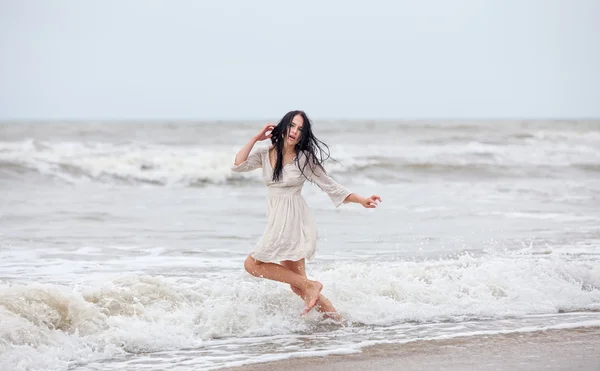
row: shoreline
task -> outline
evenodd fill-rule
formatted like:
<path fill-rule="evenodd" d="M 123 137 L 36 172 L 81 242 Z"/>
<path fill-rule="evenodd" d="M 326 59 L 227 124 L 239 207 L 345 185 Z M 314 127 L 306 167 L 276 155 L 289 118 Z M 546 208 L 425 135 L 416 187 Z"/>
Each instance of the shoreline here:
<path fill-rule="evenodd" d="M 505 334 L 466 336 L 449 339 L 435 340 L 421 340 L 400 344 L 384 344 L 365 347 L 358 353 L 317 357 L 297 357 L 284 360 L 251 364 L 242 366 L 220 369 L 235 371 L 268 371 L 272 370 L 301 371 L 326 371 L 381 370 L 484 370 L 588 370 L 592 371 L 600 370 L 600 327 L 583 327 L 572 329 L 559 329 Z"/>

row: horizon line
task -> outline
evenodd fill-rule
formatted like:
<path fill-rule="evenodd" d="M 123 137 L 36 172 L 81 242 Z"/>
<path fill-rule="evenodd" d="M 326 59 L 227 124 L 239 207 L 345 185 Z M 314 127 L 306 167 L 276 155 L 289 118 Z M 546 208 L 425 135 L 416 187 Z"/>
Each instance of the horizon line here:
<path fill-rule="evenodd" d="M 341 121 L 348 122 L 371 121 L 394 122 L 403 121 L 407 122 L 432 121 L 507 121 L 596 121 L 600 120 L 600 116 L 596 117 L 576 116 L 554 117 L 535 116 L 513 117 L 508 116 L 500 117 L 449 117 L 445 118 L 439 117 L 336 117 L 311 117 L 310 121 Z M 129 122 L 176 122 L 185 123 L 200 122 L 204 123 L 211 122 L 241 122 L 245 121 L 252 122 L 269 122 L 278 121 L 280 118 L 275 119 L 271 118 L 167 118 L 149 118 L 138 117 L 134 118 L 0 118 L 0 123 L 46 122 L 50 123 L 63 122 L 102 122 L 106 123 Z"/>

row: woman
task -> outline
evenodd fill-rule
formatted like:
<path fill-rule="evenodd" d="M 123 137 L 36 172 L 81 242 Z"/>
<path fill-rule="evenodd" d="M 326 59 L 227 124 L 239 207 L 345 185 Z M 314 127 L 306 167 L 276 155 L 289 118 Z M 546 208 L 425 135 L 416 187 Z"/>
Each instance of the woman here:
<path fill-rule="evenodd" d="M 307 204 L 300 194 L 305 180 L 315 183 L 326 192 L 336 207 L 349 202 L 359 203 L 366 208 L 375 208 L 381 200 L 379 196 L 375 195 L 365 198 L 350 192 L 327 175 L 323 167 L 323 147 L 328 147 L 313 135 L 310 122 L 304 111 L 291 111 L 284 116 L 277 126 L 268 124 L 237 152 L 232 170 L 238 172 L 246 172 L 261 168 L 265 184 L 268 190 L 267 225 L 263 235 L 257 243 L 255 249 L 247 258 L 244 265 L 247 272 L 252 275 L 290 284 L 292 291 L 305 300 L 306 306 L 301 315 L 306 315 L 315 305 L 318 311 L 331 315 L 337 313 L 332 304 L 321 293 L 322 283 L 307 279 L 304 262 L 313 258 L 316 250 L 317 232 L 315 223 Z M 272 145 L 267 148 L 252 150 L 255 143 L 270 138 Z"/>

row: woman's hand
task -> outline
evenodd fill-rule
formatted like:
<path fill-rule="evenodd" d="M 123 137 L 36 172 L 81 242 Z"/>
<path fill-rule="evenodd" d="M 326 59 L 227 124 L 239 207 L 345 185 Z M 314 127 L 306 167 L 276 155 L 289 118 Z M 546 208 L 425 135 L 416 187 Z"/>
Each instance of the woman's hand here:
<path fill-rule="evenodd" d="M 363 207 L 368 208 L 376 208 L 377 206 L 377 201 L 381 202 L 381 198 L 380 197 L 376 195 L 372 195 L 372 196 L 366 198 L 362 198 L 360 199 L 360 203 Z"/>
<path fill-rule="evenodd" d="M 271 137 L 272 136 L 272 132 L 275 127 L 276 126 L 269 123 L 262 128 L 260 132 L 256 134 L 253 138 L 257 141 L 262 141 L 267 139 Z M 268 134 L 266 133 L 269 132 Z"/>
<path fill-rule="evenodd" d="M 376 208 L 377 206 L 377 201 L 381 202 L 381 198 L 379 196 L 375 195 L 365 198 L 358 195 L 354 193 L 350 193 L 344 200 L 344 203 L 358 203 L 362 205 L 363 207 L 368 208 Z"/>

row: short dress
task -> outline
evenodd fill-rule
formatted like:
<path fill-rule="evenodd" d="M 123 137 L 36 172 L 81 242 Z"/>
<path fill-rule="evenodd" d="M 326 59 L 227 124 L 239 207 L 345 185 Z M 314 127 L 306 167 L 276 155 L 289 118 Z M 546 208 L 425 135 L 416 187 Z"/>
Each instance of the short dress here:
<path fill-rule="evenodd" d="M 257 242 L 254 249 L 250 254 L 254 259 L 263 262 L 297 261 L 301 259 L 312 260 L 315 256 L 318 234 L 314 218 L 301 192 L 306 180 L 315 183 L 326 193 L 337 209 L 351 192 L 330 177 L 318 167 L 304 166 L 307 156 L 302 152 L 298 154 L 291 163 L 284 165 L 279 182 L 272 181 L 273 170 L 269 158 L 269 152 L 270 148 L 261 148 L 252 150 L 246 161 L 236 166 L 232 165 L 231 170 L 235 172 L 246 172 L 261 168 L 264 182 L 267 187 L 267 224 L 262 236 Z M 298 163 L 303 168 L 304 176 L 298 167 Z"/>

